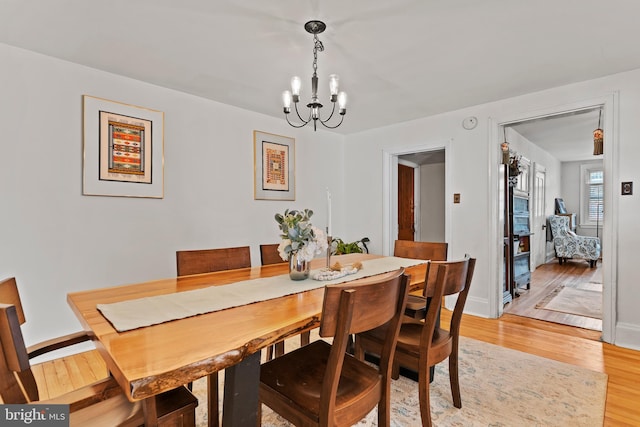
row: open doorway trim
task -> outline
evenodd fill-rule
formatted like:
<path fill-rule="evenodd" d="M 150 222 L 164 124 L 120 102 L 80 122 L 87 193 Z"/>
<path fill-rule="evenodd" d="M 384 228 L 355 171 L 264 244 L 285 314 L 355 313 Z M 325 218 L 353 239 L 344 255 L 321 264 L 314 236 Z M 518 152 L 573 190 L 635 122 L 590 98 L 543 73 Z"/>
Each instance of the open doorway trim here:
<path fill-rule="evenodd" d="M 604 202 L 605 210 L 612 213 L 618 212 L 618 202 L 616 186 L 619 181 L 618 167 L 619 127 L 618 91 L 607 95 L 564 105 L 551 107 L 539 110 L 509 115 L 503 117 L 489 118 L 489 135 L 488 142 L 489 162 L 488 169 L 490 198 L 496 202 L 489 204 L 490 217 L 495 219 L 491 225 L 491 231 L 495 239 L 491 248 L 491 256 L 494 261 L 491 265 L 489 293 L 490 311 L 492 317 L 499 317 L 503 311 L 502 300 L 502 238 L 503 220 L 499 212 L 499 179 L 496 165 L 500 164 L 500 144 L 502 140 L 502 127 L 509 124 L 583 110 L 602 107 L 604 112 L 604 153 L 605 191 Z M 615 333 L 616 317 L 615 302 L 617 298 L 617 261 L 618 221 L 615 214 L 611 214 L 604 217 L 602 242 L 603 252 L 603 280 L 604 284 L 603 297 L 603 341 L 615 344 Z"/>
<path fill-rule="evenodd" d="M 451 175 L 451 171 L 449 155 L 451 140 L 439 144 L 438 143 L 428 145 L 424 144 L 401 148 L 395 148 L 383 149 L 383 196 L 382 201 L 383 205 L 382 222 L 383 227 L 382 244 L 383 255 L 392 255 L 395 241 L 398 233 L 397 226 L 398 221 L 397 214 L 398 205 L 397 194 L 398 179 L 397 174 L 398 156 L 420 152 L 445 150 L 445 237 L 446 241 L 451 241 L 450 222 L 450 214 L 451 204 L 447 197 L 449 187 L 450 189 Z"/>

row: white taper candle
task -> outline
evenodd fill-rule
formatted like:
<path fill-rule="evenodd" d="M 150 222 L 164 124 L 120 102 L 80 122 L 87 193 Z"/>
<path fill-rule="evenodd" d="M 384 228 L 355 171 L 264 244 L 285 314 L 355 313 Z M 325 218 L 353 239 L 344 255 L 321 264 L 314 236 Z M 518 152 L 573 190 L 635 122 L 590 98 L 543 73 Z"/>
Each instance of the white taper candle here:
<path fill-rule="evenodd" d="M 332 236 L 332 224 L 331 213 L 332 209 L 331 194 L 328 188 L 327 189 L 327 234 L 328 236 Z"/>

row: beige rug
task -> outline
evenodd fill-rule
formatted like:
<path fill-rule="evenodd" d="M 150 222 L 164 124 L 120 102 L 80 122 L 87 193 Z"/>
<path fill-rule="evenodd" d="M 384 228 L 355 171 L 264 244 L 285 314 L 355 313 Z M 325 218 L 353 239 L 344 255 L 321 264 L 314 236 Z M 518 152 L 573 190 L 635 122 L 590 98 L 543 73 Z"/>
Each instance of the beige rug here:
<path fill-rule="evenodd" d="M 602 319 L 602 291 L 571 287 L 559 286 L 536 305 L 535 309 L 542 309 L 583 316 L 598 319 Z"/>
<path fill-rule="evenodd" d="M 607 375 L 600 373 L 467 338 L 461 338 L 460 359 L 460 378 L 462 401 L 462 409 L 453 408 L 448 377 L 448 366 L 446 362 L 437 366 L 435 379 L 431 387 L 431 407 L 434 426 L 518 426 L 603 426 L 607 380 Z M 420 420 L 417 383 L 404 377 L 392 383 L 392 405 L 391 426 L 420 426 Z M 201 402 L 197 410 L 198 426 L 206 426 L 206 383 L 202 380 L 194 382 L 194 389 Z M 262 426 L 289 426 L 290 424 L 263 405 Z M 377 410 L 375 409 L 356 426 L 377 426 Z M 287 341 L 287 352 L 300 340 L 291 339 Z"/>

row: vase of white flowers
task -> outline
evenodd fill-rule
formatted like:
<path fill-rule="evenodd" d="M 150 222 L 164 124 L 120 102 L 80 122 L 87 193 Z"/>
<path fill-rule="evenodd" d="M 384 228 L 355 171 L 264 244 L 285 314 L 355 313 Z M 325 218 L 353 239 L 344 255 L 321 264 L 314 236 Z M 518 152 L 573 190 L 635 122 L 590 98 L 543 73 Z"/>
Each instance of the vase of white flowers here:
<path fill-rule="evenodd" d="M 290 279 L 295 280 L 304 280 L 309 276 L 310 266 L 310 262 L 316 255 L 325 252 L 328 246 L 326 236 L 319 228 L 312 226 L 310 219 L 313 214 L 312 210 L 306 209 L 302 211 L 286 209 L 284 214 L 276 214 L 275 218 L 282 233 L 280 236 L 282 240 L 278 247 L 278 251 L 282 259 L 289 262 Z"/>

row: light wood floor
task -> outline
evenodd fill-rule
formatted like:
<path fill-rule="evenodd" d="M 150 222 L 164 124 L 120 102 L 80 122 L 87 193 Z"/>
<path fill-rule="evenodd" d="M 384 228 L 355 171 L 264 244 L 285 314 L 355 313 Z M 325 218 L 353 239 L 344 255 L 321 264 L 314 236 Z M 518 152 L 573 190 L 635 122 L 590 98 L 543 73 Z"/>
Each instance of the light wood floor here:
<path fill-rule="evenodd" d="M 590 268 L 588 263 L 583 260 L 568 260 L 565 264 L 560 266 L 556 260 L 540 266 L 532 273 L 530 290 L 519 289 L 520 296 L 514 299 L 504 307 L 504 312 L 511 314 L 588 329 L 598 332 L 590 333 L 586 331 L 580 332 L 595 339 L 600 339 L 602 328 L 602 320 L 588 317 L 535 308 L 536 304 L 560 285 L 575 287 L 579 285 L 584 289 L 596 290 L 601 288 L 602 280 L 601 261 L 596 268 Z"/>
<path fill-rule="evenodd" d="M 509 314 L 505 314 L 499 319 L 488 319 L 464 315 L 461 330 L 462 335 L 494 344 L 605 373 L 609 375 L 606 402 L 604 426 L 640 426 L 640 352 L 617 347 L 583 336 L 575 331 L 585 331 L 574 327 Z M 47 362 L 35 367 L 35 373 L 43 398 L 60 394 L 106 374 L 104 363 L 95 351 L 69 357 L 53 362 Z M 86 370 L 91 372 L 78 381 L 68 379 Z M 443 321 L 447 322 L 451 312 L 443 309 Z"/>

